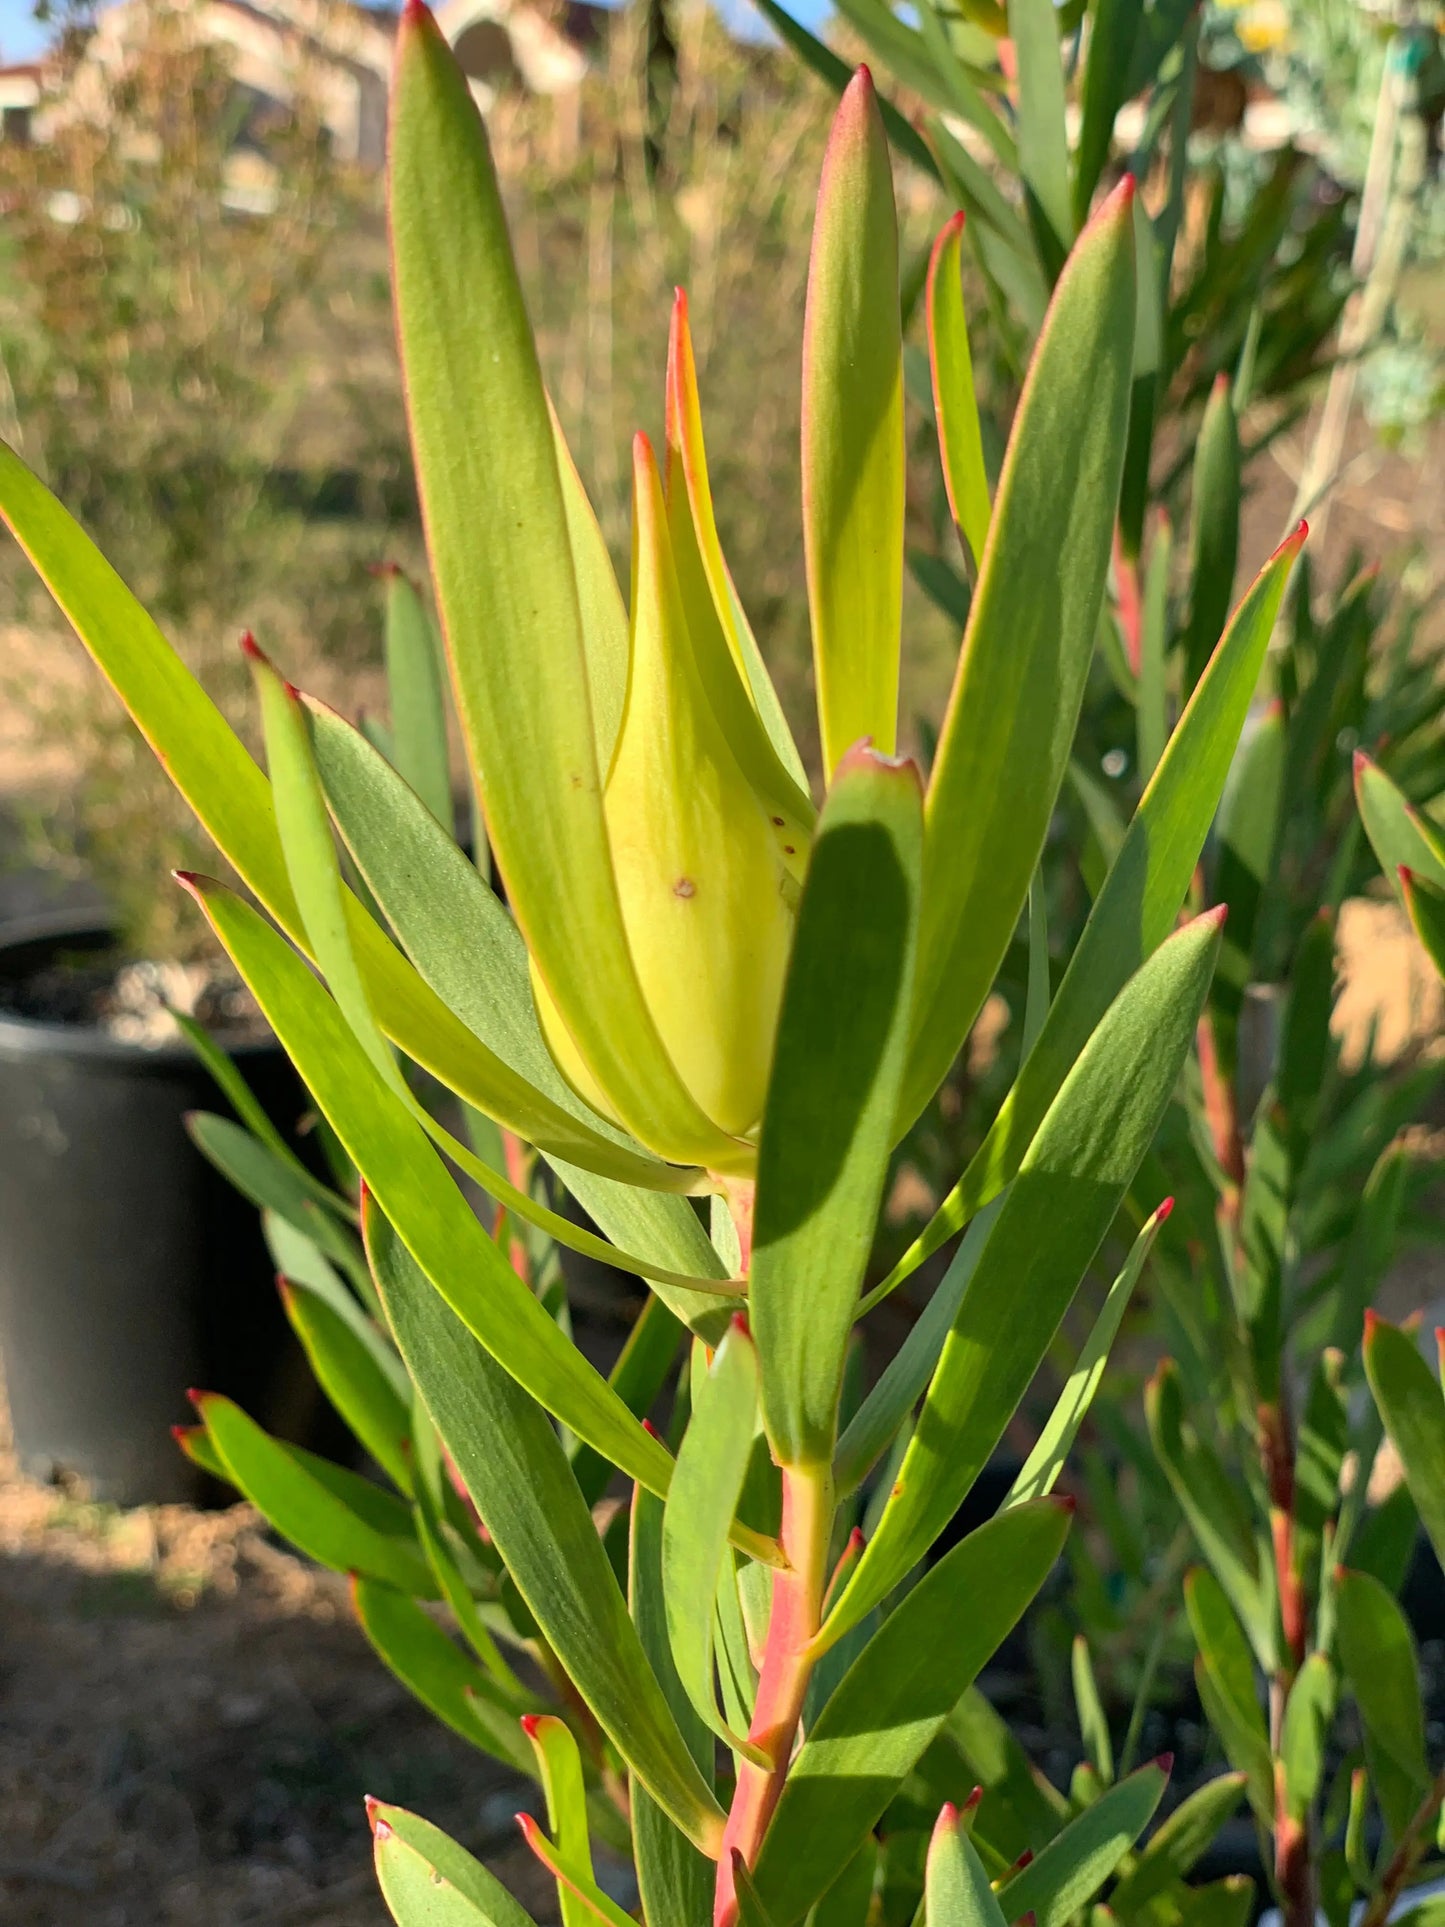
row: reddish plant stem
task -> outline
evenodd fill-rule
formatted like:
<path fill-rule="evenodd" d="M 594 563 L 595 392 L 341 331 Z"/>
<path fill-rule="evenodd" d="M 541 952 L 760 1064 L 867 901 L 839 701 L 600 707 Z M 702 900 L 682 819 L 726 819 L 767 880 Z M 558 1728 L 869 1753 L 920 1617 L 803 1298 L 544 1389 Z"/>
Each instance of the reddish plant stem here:
<path fill-rule="evenodd" d="M 788 1569 L 774 1572 L 770 1615 L 749 1741 L 766 1756 L 766 1766 L 740 1759 L 736 1787 L 724 1834 L 718 1869 L 714 1917 L 715 1927 L 735 1927 L 738 1913 L 731 1854 L 737 1850 L 745 1865 L 752 1866 L 784 1783 L 814 1662 L 810 1645 L 819 1628 L 826 1576 L 826 1557 L 834 1509 L 830 1469 L 825 1467 L 783 1467 L 782 1476 L 783 1503 L 780 1542 L 789 1561 Z"/>
<path fill-rule="evenodd" d="M 1376 1890 L 1357 1927 L 1384 1927 L 1398 1895 L 1430 1844 L 1428 1835 L 1445 1800 L 1445 1771 L 1437 1777 L 1406 1827 Z"/>
<path fill-rule="evenodd" d="M 526 1192 L 529 1186 L 528 1155 L 522 1141 L 511 1132 L 503 1130 L 501 1134 L 507 1177 L 516 1190 Z M 514 1217 L 509 1217 L 507 1228 L 509 1232 L 509 1262 L 516 1275 L 530 1287 L 532 1283 L 532 1267 L 520 1227 L 513 1228 Z"/>

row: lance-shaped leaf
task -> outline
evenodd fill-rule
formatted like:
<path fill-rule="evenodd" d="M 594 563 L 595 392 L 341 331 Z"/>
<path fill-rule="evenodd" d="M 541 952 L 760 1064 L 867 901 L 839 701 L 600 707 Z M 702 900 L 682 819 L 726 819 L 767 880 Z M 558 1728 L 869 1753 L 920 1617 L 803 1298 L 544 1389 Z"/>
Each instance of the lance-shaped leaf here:
<path fill-rule="evenodd" d="M 1185 1579 L 1185 1604 L 1198 1649 L 1195 1672 L 1202 1703 L 1232 1765 L 1246 1775 L 1246 1789 L 1255 1812 L 1264 1825 L 1273 1825 L 1274 1787 L 1272 1754 L 1257 1693 L 1252 1653 L 1233 1607 L 1212 1570 L 1203 1566 L 1192 1569 Z"/>
<path fill-rule="evenodd" d="M 991 514 L 990 490 L 984 458 L 962 286 L 961 248 L 965 217 L 960 211 L 941 229 L 930 258 L 927 287 L 927 307 L 930 365 L 944 479 L 953 518 L 967 543 L 976 569 L 981 562 Z"/>
<path fill-rule="evenodd" d="M 520 1773 L 531 1774 L 533 1764 L 513 1706 L 490 1675 L 475 1664 L 416 1602 L 390 1586 L 353 1574 L 352 1602 L 363 1631 L 383 1662 L 432 1713 L 455 1732 Z"/>
<path fill-rule="evenodd" d="M 591 714 L 598 769 L 604 774 L 611 761 L 624 704 L 629 655 L 627 613 L 607 545 L 556 415 L 549 402 L 555 450 L 579 604 Z"/>
<path fill-rule="evenodd" d="M 9 449 L 0 443 L 0 510 L 62 610 L 216 845 L 289 936 L 304 944 L 304 929 L 288 882 L 268 782 L 240 740 L 133 595 L 66 511 Z M 600 1155 L 612 1169 L 613 1148 L 513 1074 L 451 1013 L 357 902 L 347 900 L 353 938 L 378 1021 L 388 1036 L 450 1089 L 523 1137 L 583 1164 Z"/>
<path fill-rule="evenodd" d="M 192 879 L 192 887 L 218 935 L 312 1094 L 378 1201 L 429 1278 L 473 1332 L 548 1410 L 631 1475 L 664 1492 L 672 1463 L 659 1442 L 649 1436 L 515 1274 L 480 1224 L 413 1116 L 371 1063 L 337 1007 L 299 957 L 247 904 L 210 879 Z"/>
<path fill-rule="evenodd" d="M 1439 974 L 1445 978 L 1445 893 L 1403 866 L 1399 876 L 1399 883 L 1409 917 L 1417 935 Z"/>
<path fill-rule="evenodd" d="M 1134 1918 L 1137 1910 L 1189 1872 L 1216 1839 L 1222 1827 L 1238 1808 L 1245 1789 L 1246 1776 L 1239 1771 L 1217 1776 L 1186 1797 L 1158 1827 L 1128 1873 L 1119 1882 L 1109 1900 L 1113 1913 L 1120 1919 Z"/>
<path fill-rule="evenodd" d="M 878 1844 L 870 1835 L 808 1914 L 806 1927 L 867 1927 L 877 1874 L 879 1855 Z"/>
<path fill-rule="evenodd" d="M 660 1187 L 688 1187 L 696 1174 L 656 1162 L 588 1108 L 559 1074 L 538 1023 L 524 941 L 500 902 L 449 838 L 442 836 L 419 801 L 359 732 L 325 705 L 306 698 L 311 725 L 311 746 L 331 810 L 358 869 L 421 974 L 457 1016 L 521 1079 L 586 1126 L 595 1170 L 584 1170 L 542 1147 L 563 1181 L 617 1246 L 636 1250 L 649 1264 L 683 1275 L 723 1275 L 722 1265 L 686 1201 L 665 1195 Z M 705 1321 L 726 1319 L 724 1300 L 662 1288 L 672 1310 L 709 1336 Z M 612 1147 L 597 1155 L 603 1137 Z"/>
<path fill-rule="evenodd" d="M 1058 14 L 1051 0 L 1008 0 L 1008 27 L 1017 63 L 1019 167 L 1040 260 L 1050 280 L 1057 274 L 1074 234 L 1065 102 L 1065 83 L 1060 48 Z"/>
<path fill-rule="evenodd" d="M 586 1810 L 586 1791 L 578 1745 L 566 1723 L 553 1715 L 525 1716 L 521 1724 L 535 1752 L 546 1801 L 549 1824 L 561 1858 L 596 1882 Z M 587 1927 L 589 1912 L 565 1881 L 558 1881 L 558 1901 L 564 1927 Z"/>
<path fill-rule="evenodd" d="M 547 1838 L 530 1815 L 524 1812 L 516 1816 L 525 1841 L 540 1863 L 554 1876 L 560 1892 L 564 1888 L 575 1905 L 572 1913 L 563 1918 L 593 1927 L 636 1927 L 631 1917 L 600 1889 L 590 1869 L 565 1856 L 554 1842 Z"/>
<path fill-rule="evenodd" d="M 820 185 L 812 248 L 804 329 L 802 463 L 804 545 L 819 717 L 825 767 L 829 774 L 847 749 L 865 735 L 889 755 L 896 742 L 901 631 L 905 463 L 897 227 L 888 144 L 869 72 L 860 67 L 845 91 L 833 124 Z"/>
<path fill-rule="evenodd" d="M 1244 599 L 1170 739 L 1099 893 L 1034 1050 L 1030 1053 L 991 1130 L 960 1181 L 886 1283 L 896 1283 L 921 1264 L 1009 1182 L 1064 1077 L 1122 985 L 1173 929 L 1218 807 L 1291 568 L 1305 537 L 1303 524 L 1263 569 Z"/>
<path fill-rule="evenodd" d="M 1146 784 L 1151 779 L 1164 752 L 1168 736 L 1167 660 L 1171 641 L 1168 606 L 1168 596 L 1173 550 L 1172 526 L 1162 509 L 1157 516 L 1145 577 L 1142 603 L 1140 653 L 1136 708 L 1137 760 L 1141 778 Z M 1116 0 L 1116 4 L 1128 4 L 1128 0 Z"/>
<path fill-rule="evenodd" d="M 1262 1666 L 1272 1664 L 1275 1638 L 1273 1594 L 1261 1577 L 1252 1522 L 1237 1484 L 1208 1440 L 1187 1425 L 1180 1375 L 1172 1360 L 1164 1360 L 1146 1391 L 1146 1409 L 1153 1448 L 1204 1556 L 1243 1623 Z"/>
<path fill-rule="evenodd" d="M 1238 555 L 1241 485 L 1241 454 L 1229 373 L 1220 373 L 1205 409 L 1195 450 L 1190 529 L 1190 616 L 1185 641 L 1185 690 L 1198 680 L 1222 630 L 1229 610 Z"/>
<path fill-rule="evenodd" d="M 467 81 L 427 8 L 408 7 L 400 25 L 391 105 L 390 196 L 394 300 L 418 484 L 459 714 L 491 842 L 534 961 L 587 1068 L 633 1133 L 683 1162 L 719 1163 L 732 1147 L 692 1100 L 668 1058 L 633 969 L 612 869 L 588 688 L 585 644 L 552 426 L 483 125 Z"/>
<path fill-rule="evenodd" d="M 633 1487 L 628 1570 L 630 1612 L 643 1649 L 657 1677 L 689 1749 L 707 1780 L 711 1781 L 715 1747 L 709 1725 L 696 1713 L 676 1673 L 667 1626 L 662 1574 L 663 1503 L 640 1486 Z M 640 1784 L 633 1782 L 632 1813 L 634 1857 L 645 1918 L 675 1922 L 677 1927 L 711 1927 L 716 1868 L 672 1823 Z"/>
<path fill-rule="evenodd" d="M 876 1632 L 831 1694 L 794 1761 L 754 1869 L 758 1892 L 779 1927 L 793 1927 L 856 1851 L 972 1681 L 1032 1600 L 1063 1546 L 1073 1507 L 1050 1498 L 1022 1506 L 988 1522 L 952 1549 L 919 1581 Z"/>
<path fill-rule="evenodd" d="M 217 1394 L 196 1392 L 192 1396 L 211 1445 L 223 1463 L 226 1477 L 252 1502 L 274 1528 L 309 1557 L 337 1572 L 364 1572 L 420 1597 L 434 1598 L 438 1591 L 416 1539 L 409 1508 L 389 1493 L 356 1474 L 270 1436 L 230 1400 Z"/>
<path fill-rule="evenodd" d="M 670 1648 L 678 1676 L 695 1711 L 728 1746 L 752 1757 L 752 1751 L 718 1713 L 714 1683 L 713 1604 L 725 1568 L 731 1574 L 729 1531 L 742 1493 L 752 1447 L 758 1400 L 758 1353 L 744 1325 L 735 1322 L 723 1340 L 705 1377 L 697 1385 L 690 1421 L 680 1447 L 664 1512 L 662 1572 Z"/>
<path fill-rule="evenodd" d="M 285 1310 L 323 1391 L 360 1442 L 402 1492 L 411 1493 L 412 1477 L 406 1442 L 410 1433 L 410 1413 L 391 1379 L 369 1347 L 348 1322 L 315 1293 L 280 1280 L 280 1290 Z"/>
<path fill-rule="evenodd" d="M 1108 1357 L 1134 1289 L 1160 1228 L 1172 1211 L 1172 1198 L 1161 1204 L 1141 1229 L 1123 1269 L 1114 1280 L 1074 1367 L 1032 1451 L 1010 1489 L 1005 1506 L 1043 1495 L 1053 1489 L 1102 1380 Z"/>
<path fill-rule="evenodd" d="M 1168 1780 L 1168 1762 L 1154 1762 L 1137 1770 L 1107 1792 L 1068 1825 L 998 1892 L 998 1901 L 1007 1921 L 1016 1921 L 1031 1913 L 1040 1927 L 1062 1927 L 1099 1889 L 1138 1840 L 1157 1807 Z"/>
<path fill-rule="evenodd" d="M 1296 1822 L 1302 1823 L 1310 1811 L 1320 1788 L 1337 1696 L 1337 1680 L 1333 1666 L 1322 1652 L 1309 1653 L 1290 1687 L 1280 1741 L 1280 1758 L 1287 1811 Z"/>
<path fill-rule="evenodd" d="M 1439 1382 L 1421 1357 L 1413 1336 L 1367 1312 L 1365 1319 L 1364 1359 L 1366 1374 L 1384 1425 L 1398 1452 L 1410 1492 L 1438 1558 L 1445 1564 L 1445 1403 Z"/>
<path fill-rule="evenodd" d="M 1114 1780 L 1114 1754 L 1107 1716 L 1098 1688 L 1087 1637 L 1079 1633 L 1072 1642 L 1071 1673 L 1077 1720 L 1086 1756 L 1098 1779 L 1107 1788 Z"/>
<path fill-rule="evenodd" d="M 1445 890 L 1445 836 L 1410 804 L 1394 782 L 1361 751 L 1354 758 L 1355 791 L 1362 822 L 1387 880 L 1399 895 L 1402 891 L 1399 871 L 1403 868 L 1438 889 Z"/>
<path fill-rule="evenodd" d="M 1027 378 L 1003 466 L 990 531 L 928 792 L 924 906 L 909 1074 L 898 1130 L 912 1122 L 946 1073 L 986 997 L 1023 907 L 1071 749 L 1102 603 L 1126 432 L 1134 320 L 1132 184 L 1126 182 L 1095 216 L 1062 275 Z"/>
<path fill-rule="evenodd" d="M 293 888 L 313 951 L 352 1034 L 383 1083 L 443 1151 L 505 1209 L 563 1245 L 602 1261 L 628 1266 L 629 1257 L 542 1204 L 480 1158 L 443 1127 L 412 1092 L 376 1022 L 351 940 L 344 890 L 320 778 L 312 755 L 309 713 L 248 636 L 245 640 L 259 692 L 279 830 Z M 663 1282 L 686 1287 L 687 1280 L 672 1276 Z M 644 1270 L 652 1269 L 647 1260 L 638 1258 Z"/>
<path fill-rule="evenodd" d="M 832 1455 L 844 1358 L 883 1190 L 905 1054 L 921 863 L 922 811 L 917 769 L 858 746 L 840 761 L 818 830 L 801 903 L 785 991 L 761 1136 L 750 1283 L 750 1315 L 760 1348 L 764 1421 L 779 1464 L 827 1464 Z"/>
<path fill-rule="evenodd" d="M 1005 1918 L 986 1871 L 957 1809 L 949 1803 L 941 1810 L 929 1843 L 925 1879 L 926 1927 L 1006 1927 Z"/>
<path fill-rule="evenodd" d="M 1081 120 L 1076 152 L 1072 203 L 1075 226 L 1083 224 L 1111 148 L 1117 114 L 1138 87 L 1132 83 L 1131 70 L 1143 12 L 1143 0 L 1100 0 L 1094 11 L 1082 87 Z"/>
<path fill-rule="evenodd" d="M 1245 991 L 1253 971 L 1253 956 L 1261 909 L 1270 880 L 1280 829 L 1288 725 L 1281 704 L 1271 703 L 1241 748 L 1221 805 L 1218 828 L 1220 846 L 1213 884 L 1213 899 L 1228 906 L 1229 916 L 1211 1003 L 1217 1046 L 1225 1075 L 1232 1079 L 1236 1071 L 1237 1027 Z"/>
<path fill-rule="evenodd" d="M 440 642 L 417 588 L 401 569 L 393 567 L 387 571 L 384 648 L 391 717 L 392 754 L 395 767 L 449 835 L 455 830 L 446 723 L 445 675 Z"/>
<path fill-rule="evenodd" d="M 1365 1572 L 1350 1570 L 1336 1573 L 1335 1595 L 1339 1657 L 1344 1674 L 1356 1701 L 1364 1731 L 1366 1762 L 1384 1820 L 1393 1839 L 1398 1843 L 1426 1792 L 1430 1777 L 1426 1759 L 1418 1659 L 1409 1623 L 1396 1599 L 1378 1580 Z"/>
<path fill-rule="evenodd" d="M 378 1884 L 397 1927 L 535 1927 L 531 1917 L 481 1864 L 435 1826 L 402 1808 L 368 1799 L 367 1810 L 372 1829 Z"/>
<path fill-rule="evenodd" d="M 630 1769 L 679 1828 L 704 1851 L 716 1853 L 724 1820 L 644 1654 L 597 1531 L 547 1414 L 477 1344 L 422 1274 L 380 1211 L 367 1211 L 368 1252 L 398 1345 L 423 1401 L 519 1593 L 563 1667 Z"/>
<path fill-rule="evenodd" d="M 1126 986 L 1075 1065 L 1023 1160 L 954 1321 L 892 1493 L 863 1559 L 824 1627 L 830 1642 L 856 1623 L 898 1583 L 951 1519 L 1011 1418 L 1158 1129 L 1186 1056 L 1219 947 L 1219 916 L 1215 912 L 1190 924 L 1165 943 Z"/>
<path fill-rule="evenodd" d="M 752 782 L 789 820 L 810 829 L 813 812 L 804 768 L 723 555 L 709 481 L 696 372 L 685 292 L 676 290 L 669 340 L 666 404 L 666 489 L 668 520 L 682 595 L 701 673 L 721 723 Z M 731 676 L 722 673 L 730 662 Z"/>

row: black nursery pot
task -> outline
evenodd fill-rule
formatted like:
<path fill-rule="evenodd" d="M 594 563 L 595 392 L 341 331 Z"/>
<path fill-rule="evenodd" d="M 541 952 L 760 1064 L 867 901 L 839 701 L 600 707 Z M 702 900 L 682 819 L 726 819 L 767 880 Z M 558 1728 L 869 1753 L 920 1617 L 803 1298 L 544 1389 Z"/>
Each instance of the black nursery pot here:
<path fill-rule="evenodd" d="M 193 1418 L 184 1391 L 194 1385 L 230 1394 L 263 1423 L 292 1436 L 305 1426 L 312 1389 L 280 1306 L 256 1211 L 203 1160 L 184 1133 L 183 1114 L 191 1108 L 226 1108 L 208 1075 L 183 1042 L 152 1049 L 122 1042 L 87 1024 L 39 1021 L 0 1012 L 0 1341 L 16 1451 L 24 1471 L 40 1479 L 79 1478 L 93 1497 L 123 1504 L 200 1499 L 205 1482 L 175 1446 L 169 1427 Z M 0 925 L 0 974 L 14 982 L 64 953 L 108 948 L 111 932 L 69 919 Z M 277 1043 L 244 1042 L 232 1055 L 277 1126 L 290 1133 L 305 1105 L 301 1087 Z"/>

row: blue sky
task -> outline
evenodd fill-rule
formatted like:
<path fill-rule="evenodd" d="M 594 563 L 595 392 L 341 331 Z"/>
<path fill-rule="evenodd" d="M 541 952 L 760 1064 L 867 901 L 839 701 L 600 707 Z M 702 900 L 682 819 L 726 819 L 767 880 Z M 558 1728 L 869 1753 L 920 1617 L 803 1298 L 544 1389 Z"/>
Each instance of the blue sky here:
<path fill-rule="evenodd" d="M 0 57 L 7 64 L 25 60 L 43 46 L 46 36 L 44 30 L 38 27 L 33 18 L 33 0 L 0 0 Z"/>
<path fill-rule="evenodd" d="M 0 60 L 7 64 L 25 60 L 33 56 L 45 44 L 46 32 L 34 21 L 33 0 L 0 0 Z M 741 0 L 721 0 L 720 9 L 725 19 L 735 19 L 745 34 L 748 30 L 741 17 L 749 17 L 748 26 L 758 22 L 758 15 Z M 792 10 L 811 24 L 817 24 L 830 10 L 827 0 L 803 0 Z"/>

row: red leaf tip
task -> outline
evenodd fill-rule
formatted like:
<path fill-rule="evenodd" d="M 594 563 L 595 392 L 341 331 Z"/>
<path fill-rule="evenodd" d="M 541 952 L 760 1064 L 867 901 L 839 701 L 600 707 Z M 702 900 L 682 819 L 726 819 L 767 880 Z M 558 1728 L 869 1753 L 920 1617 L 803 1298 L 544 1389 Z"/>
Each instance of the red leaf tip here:
<path fill-rule="evenodd" d="M 855 1526 L 850 1533 L 845 1548 L 845 1555 L 862 1551 L 866 1543 L 865 1536 L 861 1527 Z"/>
<path fill-rule="evenodd" d="M 1370 766 L 1370 758 L 1365 750 L 1357 748 L 1353 754 L 1352 760 L 1353 774 L 1357 782 L 1362 775 Z"/>
<path fill-rule="evenodd" d="M 656 1439 L 660 1436 L 653 1422 L 648 1418 L 644 1417 L 641 1421 L 642 1429 L 650 1436 Z"/>
<path fill-rule="evenodd" d="M 978 1808 L 982 1801 L 984 1790 L 981 1784 L 975 1786 L 964 1802 L 961 1811 L 965 1813 L 972 1813 Z"/>
<path fill-rule="evenodd" d="M 1155 1765 L 1167 1778 L 1172 1772 L 1175 1757 L 1172 1751 L 1166 1751 L 1156 1756 Z"/>
<path fill-rule="evenodd" d="M 1077 1501 L 1074 1495 L 1070 1493 L 1053 1493 L 1048 1496 L 1053 1504 L 1070 1516 L 1075 1513 Z"/>
<path fill-rule="evenodd" d="M 1157 1224 L 1161 1226 L 1168 1221 L 1175 1207 L 1175 1200 L 1172 1195 L 1163 1200 L 1156 1213 Z"/>
<path fill-rule="evenodd" d="M 182 1444 L 194 1428 L 181 1424 L 173 1424 L 169 1429 L 171 1437 L 178 1444 Z"/>
<path fill-rule="evenodd" d="M 268 659 L 257 643 L 253 633 L 249 630 L 244 630 L 239 639 L 239 645 L 242 653 L 248 660 L 264 662 Z"/>
<path fill-rule="evenodd" d="M 529 1740 L 535 1741 L 541 1718 L 539 1714 L 527 1714 L 520 1716 L 520 1724 L 524 1733 Z"/>
<path fill-rule="evenodd" d="M 1367 1307 L 1364 1312 L 1364 1342 L 1368 1344 L 1372 1340 L 1381 1321 L 1379 1314 L 1373 1307 Z"/>
<path fill-rule="evenodd" d="M 746 1338 L 751 1339 L 750 1327 L 746 1313 L 742 1311 L 732 1313 L 730 1320 L 730 1329 L 737 1332 Z"/>
<path fill-rule="evenodd" d="M 215 1394 L 199 1388 L 191 1387 L 186 1390 L 185 1395 L 190 1403 L 199 1411 L 204 1411 L 204 1401 L 215 1396 Z"/>
<path fill-rule="evenodd" d="M 936 1825 L 938 1829 L 949 1828 L 956 1826 L 959 1818 L 958 1808 L 952 1802 L 946 1801 L 940 1809 Z"/>

